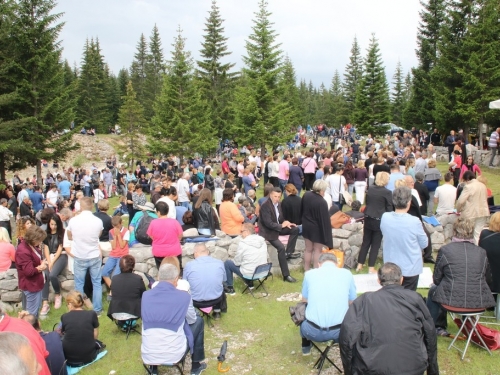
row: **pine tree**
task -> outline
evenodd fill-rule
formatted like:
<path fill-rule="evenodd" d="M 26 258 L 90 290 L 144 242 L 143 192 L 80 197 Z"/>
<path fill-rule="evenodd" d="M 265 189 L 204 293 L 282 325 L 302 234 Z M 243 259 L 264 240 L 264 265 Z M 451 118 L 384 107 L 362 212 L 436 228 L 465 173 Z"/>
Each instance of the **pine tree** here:
<path fill-rule="evenodd" d="M 331 99 L 329 91 L 322 82 L 318 92 L 316 103 L 316 111 L 315 124 L 325 124 L 329 125 L 328 122 L 330 106 Z"/>
<path fill-rule="evenodd" d="M 144 133 L 147 123 L 144 114 L 144 110 L 141 104 L 137 101 L 135 92 L 131 81 L 129 81 L 126 87 L 126 94 L 122 99 L 123 103 L 119 111 L 119 122 L 121 129 L 122 135 L 126 140 L 128 152 L 125 157 L 131 166 L 134 165 L 134 160 L 141 160 L 144 154 L 144 149 L 143 144 L 138 137 Z"/>
<path fill-rule="evenodd" d="M 373 33 L 365 60 L 364 72 L 356 96 L 354 119 L 359 133 L 364 134 L 372 133 L 373 134 L 384 134 L 386 129 L 382 126 L 374 126 L 378 124 L 388 123 L 390 119 L 390 111 L 389 90 L 381 57 L 378 42 Z"/>
<path fill-rule="evenodd" d="M 141 34 L 139 41 L 137 45 L 137 51 L 134 56 L 134 59 L 131 65 L 130 71 L 130 75 L 132 83 L 134 88 L 139 102 L 144 105 L 145 101 L 146 72 L 147 61 L 148 59 L 148 54 L 147 50 L 148 48 L 145 36 Z"/>
<path fill-rule="evenodd" d="M 402 116 L 404 108 L 404 87 L 403 72 L 401 63 L 398 61 L 395 72 L 393 77 L 392 96 L 391 106 L 392 108 L 392 122 L 399 126 L 403 125 L 402 124 Z"/>
<path fill-rule="evenodd" d="M 41 168 L 40 159 L 58 160 L 64 157 L 67 152 L 75 148 L 71 143 L 71 134 L 59 135 L 62 130 L 68 127 L 73 118 L 73 109 L 68 106 L 70 102 L 69 91 L 64 85 L 64 72 L 61 60 L 61 49 L 58 39 L 63 24 L 58 22 L 62 14 L 52 12 L 55 6 L 55 2 L 51 0 L 17 0 L 16 18 L 12 32 L 13 37 L 12 42 L 16 48 L 18 55 L 18 63 L 13 74 L 17 84 L 18 98 L 16 115 L 22 121 L 22 126 L 16 130 L 24 147 L 22 154 L 15 155 L 16 158 L 36 167 L 38 180 L 41 185 Z"/>
<path fill-rule="evenodd" d="M 227 138 L 233 115 L 230 104 L 233 98 L 233 91 L 237 77 L 236 73 L 231 71 L 235 64 L 233 63 L 224 63 L 221 61 L 232 53 L 228 51 L 227 44 L 228 38 L 224 36 L 223 20 L 221 17 L 219 9 L 215 0 L 213 0 L 209 16 L 206 20 L 204 40 L 200 52 L 201 60 L 197 61 L 197 67 L 196 74 L 202 93 L 202 98 L 208 102 L 212 116 L 212 122 L 217 134 L 221 138 Z"/>
<path fill-rule="evenodd" d="M 118 120 L 118 116 L 120 108 L 122 104 L 122 100 L 120 96 L 120 91 L 119 84 L 118 80 L 116 76 L 110 72 L 108 65 L 106 63 L 105 70 L 107 81 L 107 86 L 106 86 L 108 102 L 110 117 L 110 121 L 107 128 L 105 129 L 108 134 L 110 129 L 114 127 Z"/>
<path fill-rule="evenodd" d="M 361 50 L 356 37 L 354 37 L 351 50 L 351 54 L 349 63 L 346 67 L 344 75 L 344 79 L 343 88 L 345 100 L 347 108 L 347 115 L 351 120 L 355 107 L 356 97 L 359 85 L 361 81 L 363 72 L 363 60 L 361 54 Z"/>
<path fill-rule="evenodd" d="M 159 32 L 157 26 L 155 25 L 152 31 L 149 44 L 149 52 L 146 58 L 144 90 L 144 98 L 143 100 L 146 119 L 150 120 L 154 113 L 153 106 L 157 96 L 161 93 L 163 78 L 165 71 L 165 67 L 163 51 Z"/>
<path fill-rule="evenodd" d="M 98 133 L 102 133 L 107 132 L 112 122 L 112 114 L 110 110 L 109 93 L 110 95 L 109 78 L 104 58 L 101 53 L 99 42 L 91 37 L 91 41 L 87 40 L 85 44 L 84 51 L 78 84 L 77 124 L 87 128 L 95 128 Z"/>
<path fill-rule="evenodd" d="M 410 100 L 403 113 L 403 122 L 408 129 L 413 126 L 420 127 L 427 123 L 436 123 L 433 115 L 434 103 L 431 78 L 430 73 L 436 64 L 438 53 L 438 46 L 440 39 L 441 29 L 445 16 L 445 8 L 446 0 L 428 0 L 421 2 L 423 9 L 420 13 L 421 20 L 419 25 L 417 38 L 418 44 L 417 55 L 419 62 L 418 67 L 412 69 L 413 80 L 412 81 L 412 94 Z"/>
<path fill-rule="evenodd" d="M 329 115 L 327 124 L 330 127 L 338 128 L 339 126 L 348 122 L 347 113 L 347 104 L 345 100 L 342 81 L 338 70 L 336 70 L 330 86 L 330 94 Z"/>
<path fill-rule="evenodd" d="M 298 91 L 300 103 L 300 124 L 305 125 L 312 123 L 311 115 L 309 105 L 310 97 L 308 88 L 306 83 L 304 79 L 302 79 L 299 84 Z"/>
<path fill-rule="evenodd" d="M 197 152 L 202 154 L 215 150 L 217 140 L 210 122 L 211 113 L 206 101 L 201 98 L 198 88 L 193 80 L 193 63 L 189 52 L 185 50 L 185 40 L 182 36 L 182 31 L 179 27 L 173 46 L 172 58 L 168 63 L 166 76 L 164 78 L 162 93 L 157 99 L 154 106 L 155 114 L 152 119 L 152 126 L 149 132 L 150 148 L 155 153 L 171 153 L 183 155 L 192 155 Z"/>
<path fill-rule="evenodd" d="M 288 104 L 281 101 L 281 94 L 278 81 L 282 71 L 282 52 L 280 48 L 280 44 L 276 43 L 277 33 L 272 28 L 273 23 L 269 19 L 271 14 L 267 9 L 268 3 L 264 0 L 260 0 L 259 5 L 259 11 L 255 13 L 256 18 L 253 20 L 252 33 L 246 42 L 247 55 L 242 58 L 245 64 L 243 84 L 236 91 L 236 133 L 238 142 L 244 144 L 252 144 L 260 146 L 263 151 L 266 145 L 277 146 L 289 137 L 289 128 L 291 124 L 287 124 L 285 114 L 289 113 Z"/>

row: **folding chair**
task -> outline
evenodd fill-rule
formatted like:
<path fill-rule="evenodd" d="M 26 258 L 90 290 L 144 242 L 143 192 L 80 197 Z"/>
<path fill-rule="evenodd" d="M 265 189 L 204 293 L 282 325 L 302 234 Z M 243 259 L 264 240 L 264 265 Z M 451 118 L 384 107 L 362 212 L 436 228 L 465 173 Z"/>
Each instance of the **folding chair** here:
<path fill-rule="evenodd" d="M 127 340 L 129 336 L 132 331 L 138 333 L 140 336 L 141 334 L 140 332 L 136 330 L 136 323 L 139 318 L 133 315 L 125 313 L 114 313 L 113 312 L 112 317 L 116 325 L 121 328 L 122 331 L 126 332 L 126 338 Z"/>
<path fill-rule="evenodd" d="M 312 344 L 314 348 L 315 348 L 320 352 L 320 356 L 314 365 L 314 368 L 318 369 L 318 375 L 320 375 L 326 359 L 330 364 L 336 368 L 339 373 L 343 373 L 328 356 L 328 352 L 329 352 L 331 348 L 337 345 L 334 340 L 331 340 L 326 342 L 327 345 L 323 351 L 321 350 L 315 342 L 311 341 Z"/>
<path fill-rule="evenodd" d="M 258 298 L 254 294 L 261 286 L 265 293 L 264 297 L 269 295 L 263 283 L 272 275 L 271 273 L 272 263 L 268 263 L 257 266 L 251 278 L 244 277 L 244 282 L 245 280 L 253 282 L 257 280 L 258 284 L 255 288 L 251 287 L 247 284 L 245 289 L 243 290 L 242 294 L 245 294 L 248 290 L 254 298 Z"/>
<path fill-rule="evenodd" d="M 492 292 L 493 295 L 496 295 L 496 304 L 494 308 L 494 314 L 495 315 L 491 316 L 484 315 L 480 318 L 485 319 L 483 323 L 491 325 L 500 325 L 500 295 L 496 292 Z M 488 319 L 492 320 L 494 321 L 488 321 Z"/>
<path fill-rule="evenodd" d="M 462 353 L 461 360 L 463 360 L 473 335 L 476 335 L 479 339 L 481 343 L 472 342 L 481 347 L 487 350 L 490 355 L 492 354 L 479 333 L 476 327 L 481 317 L 484 313 L 486 309 L 473 309 L 459 308 L 443 304 L 442 307 L 449 312 L 452 319 L 453 320 L 458 317 L 462 323 L 460 328 L 448 348 L 449 351 L 453 347 Z M 467 338 L 465 346 L 463 350 L 454 345 L 461 333 L 468 337 Z"/>
<path fill-rule="evenodd" d="M 213 327 L 212 318 L 211 314 L 213 310 L 213 306 L 209 306 L 211 307 L 196 308 L 201 312 L 202 316 L 202 318 L 204 317 L 206 318 L 206 322 L 208 327 Z"/>
<path fill-rule="evenodd" d="M 164 367 L 177 368 L 179 371 L 181 375 L 185 374 L 184 373 L 184 369 L 186 357 L 187 355 L 190 351 L 189 345 L 187 345 L 187 347 L 186 351 L 181 359 L 176 363 L 171 363 L 154 365 L 150 365 L 146 364 L 143 361 L 143 366 L 146 370 L 148 375 L 158 375 L 158 367 Z"/>

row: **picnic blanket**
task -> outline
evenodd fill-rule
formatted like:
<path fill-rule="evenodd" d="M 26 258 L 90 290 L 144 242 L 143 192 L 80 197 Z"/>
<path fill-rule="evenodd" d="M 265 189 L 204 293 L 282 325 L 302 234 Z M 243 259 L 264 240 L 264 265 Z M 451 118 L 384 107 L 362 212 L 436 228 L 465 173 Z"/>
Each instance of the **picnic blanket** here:
<path fill-rule="evenodd" d="M 97 355 L 96 359 L 92 362 L 83 366 L 79 367 L 73 367 L 67 366 L 67 371 L 68 375 L 71 375 L 76 374 L 83 368 L 93 364 L 94 363 L 102 358 L 107 354 L 107 350 L 105 350 Z"/>

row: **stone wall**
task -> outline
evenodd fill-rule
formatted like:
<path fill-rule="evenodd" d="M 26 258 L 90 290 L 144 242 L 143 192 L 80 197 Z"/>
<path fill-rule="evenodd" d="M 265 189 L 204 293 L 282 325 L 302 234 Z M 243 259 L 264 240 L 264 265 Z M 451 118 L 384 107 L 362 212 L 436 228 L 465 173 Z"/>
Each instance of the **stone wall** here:
<path fill-rule="evenodd" d="M 346 268 L 355 268 L 357 264 L 357 258 L 362 243 L 363 233 L 363 223 L 345 224 L 341 229 L 332 229 L 333 247 L 342 250 L 345 254 L 344 263 Z M 21 293 L 18 289 L 17 270 L 10 270 L 0 273 L 0 284 L 1 306 L 8 311 L 21 308 Z M 223 261 L 234 258 L 241 237 L 232 238 L 217 230 L 218 240 L 205 243 L 212 256 Z M 452 236 L 452 227 L 457 215 L 445 215 L 437 218 L 442 225 L 435 227 L 425 224 L 431 236 L 433 250 L 437 251 L 442 245 L 448 243 Z M 150 246 L 130 248 L 130 254 L 136 258 L 136 271 L 147 273 L 156 278 L 157 271 Z M 66 269 L 59 277 L 61 283 L 63 296 L 74 289 L 73 273 Z M 279 277 L 281 273 L 276 250 L 268 244 L 268 260 L 273 263 L 272 273 Z M 183 265 L 194 259 L 193 255 L 195 243 L 189 243 L 182 246 L 183 250 Z M 289 260 L 289 269 L 302 269 L 302 256 L 300 258 Z M 302 255 L 305 250 L 305 243 L 303 237 L 298 238 L 295 250 Z M 109 252 L 104 252 L 104 261 L 109 257 Z M 52 287 L 49 299 L 53 300 Z M 381 256 L 382 248 L 378 254 Z"/>
<path fill-rule="evenodd" d="M 467 153 L 469 155 L 473 155 L 476 164 L 484 166 L 488 166 L 489 164 L 491 153 L 489 150 L 481 150 L 474 146 L 469 144 L 470 145 L 466 145 Z M 435 147 L 437 161 L 442 162 L 449 162 L 448 155 L 448 147 Z M 500 165 L 500 157 L 497 153 L 494 160 L 494 165 Z"/>

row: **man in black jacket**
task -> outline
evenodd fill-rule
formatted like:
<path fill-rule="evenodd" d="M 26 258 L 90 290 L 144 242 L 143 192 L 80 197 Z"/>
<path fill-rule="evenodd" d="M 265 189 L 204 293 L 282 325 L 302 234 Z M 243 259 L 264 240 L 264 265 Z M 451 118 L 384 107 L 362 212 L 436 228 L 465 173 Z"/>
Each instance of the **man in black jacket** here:
<path fill-rule="evenodd" d="M 403 278 L 400 267 L 393 263 L 385 263 L 378 271 L 378 279 L 383 288 L 375 292 L 368 292 L 357 298 L 350 306 L 345 316 L 341 327 L 339 340 L 340 352 L 345 375 L 372 374 L 420 374 L 435 375 L 439 374 L 437 358 L 437 338 L 432 318 L 421 296 L 416 292 L 402 288 L 401 283 Z"/>
<path fill-rule="evenodd" d="M 263 203 L 260 209 L 258 222 L 259 228 L 259 235 L 265 238 L 273 246 L 277 249 L 279 262 L 284 281 L 293 283 L 297 280 L 290 275 L 287 260 L 288 259 L 296 258 L 300 255 L 294 253 L 295 247 L 299 232 L 299 228 L 294 224 L 284 219 L 280 201 L 281 196 L 281 192 L 280 188 L 274 188 L 269 195 L 269 199 Z M 286 248 L 279 239 L 279 235 L 289 235 L 288 243 Z"/>

